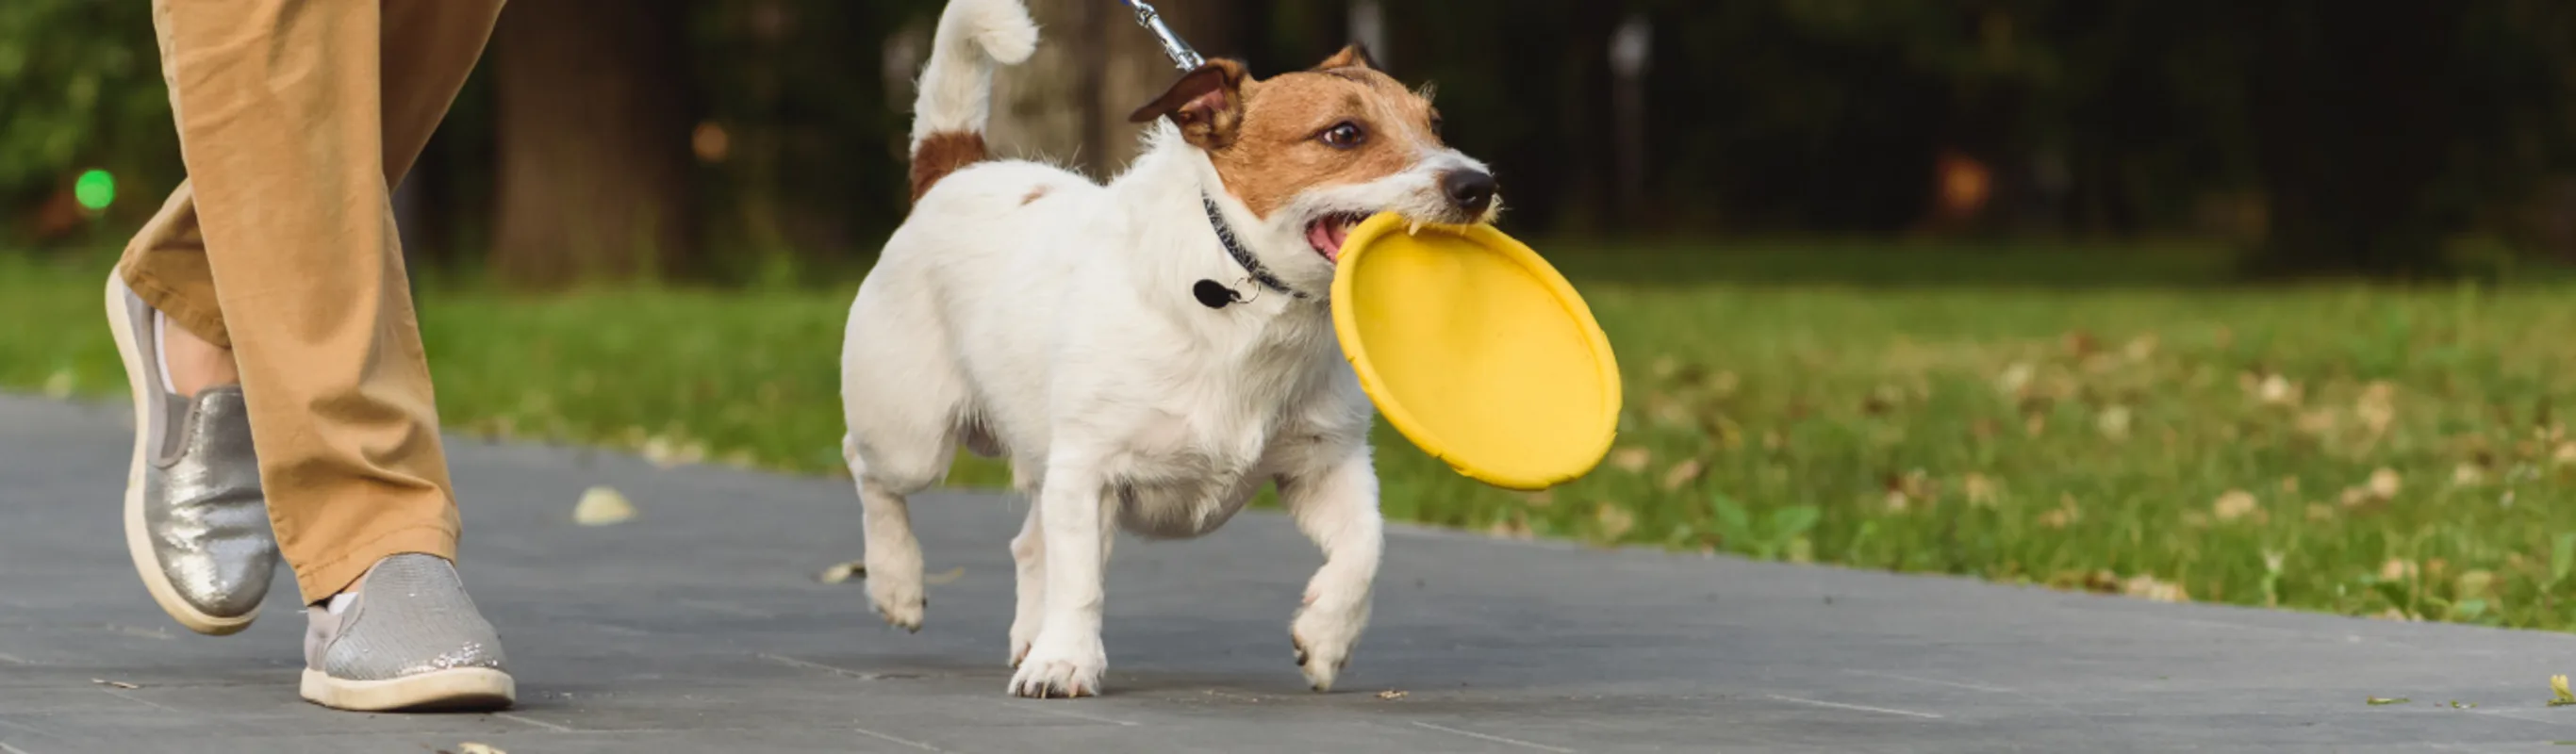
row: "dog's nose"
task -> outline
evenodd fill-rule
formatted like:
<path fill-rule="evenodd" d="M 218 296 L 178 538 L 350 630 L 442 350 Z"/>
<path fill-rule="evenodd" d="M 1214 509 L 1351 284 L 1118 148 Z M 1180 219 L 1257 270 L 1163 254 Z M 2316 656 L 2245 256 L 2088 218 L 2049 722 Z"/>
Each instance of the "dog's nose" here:
<path fill-rule="evenodd" d="M 1476 170 L 1459 170 L 1446 173 L 1441 178 L 1442 189 L 1452 203 L 1458 208 L 1470 213 L 1481 213 L 1490 205 L 1498 187 L 1497 182 L 1491 174 Z"/>

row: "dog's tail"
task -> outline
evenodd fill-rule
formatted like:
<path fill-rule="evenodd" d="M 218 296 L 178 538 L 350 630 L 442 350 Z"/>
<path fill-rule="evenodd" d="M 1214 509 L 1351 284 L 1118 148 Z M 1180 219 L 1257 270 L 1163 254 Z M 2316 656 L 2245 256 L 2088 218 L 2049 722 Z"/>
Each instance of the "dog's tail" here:
<path fill-rule="evenodd" d="M 929 60 L 920 77 L 910 149 L 910 186 L 912 199 L 917 202 L 938 180 L 988 156 L 983 136 L 988 120 L 992 75 L 997 64 L 1015 64 L 1027 59 L 1035 49 L 1039 31 L 1020 0 L 951 0 L 937 24 Z"/>

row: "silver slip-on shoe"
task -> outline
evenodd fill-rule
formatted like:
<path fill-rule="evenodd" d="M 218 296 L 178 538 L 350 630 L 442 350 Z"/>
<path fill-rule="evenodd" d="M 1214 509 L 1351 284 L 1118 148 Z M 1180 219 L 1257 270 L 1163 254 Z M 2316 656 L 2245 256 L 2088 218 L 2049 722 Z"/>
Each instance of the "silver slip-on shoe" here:
<path fill-rule="evenodd" d="M 494 710 L 512 705 L 516 690 L 494 628 L 475 610 L 452 563 L 435 556 L 415 553 L 394 555 L 378 562 L 361 578 L 357 592 L 334 600 L 347 600 L 338 611 L 321 604 L 308 608 L 309 624 L 305 646 L 307 665 L 299 686 L 304 699 L 329 707 L 357 711 Z"/>
<path fill-rule="evenodd" d="M 239 632 L 252 623 L 270 586 L 279 555 L 262 493 L 243 395 L 238 387 L 211 388 L 190 399 L 163 389 L 153 311 L 112 273 L 106 288 L 107 315 L 134 395 L 136 432 L 125 497 L 125 525 L 130 556 L 154 600 L 177 622 L 198 633 L 221 635 Z"/>

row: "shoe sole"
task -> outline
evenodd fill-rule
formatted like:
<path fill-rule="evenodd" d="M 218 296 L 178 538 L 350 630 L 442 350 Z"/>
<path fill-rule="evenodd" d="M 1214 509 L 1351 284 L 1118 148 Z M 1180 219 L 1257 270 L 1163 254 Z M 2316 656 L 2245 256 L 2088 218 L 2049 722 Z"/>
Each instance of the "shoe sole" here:
<path fill-rule="evenodd" d="M 240 616 L 216 616 L 197 609 L 182 598 L 158 562 L 144 515 L 144 476 L 149 457 L 148 398 L 153 387 L 145 384 L 138 338 L 127 315 L 124 289 L 112 273 L 106 286 L 105 299 L 109 323 L 127 375 L 134 404 L 135 439 L 129 469 L 124 507 L 125 529 L 129 553 L 138 572 L 156 603 L 174 620 L 190 630 L 206 635 L 229 635 L 246 629 L 258 616 L 258 607 Z"/>
<path fill-rule="evenodd" d="M 299 691 L 305 700 L 327 707 L 350 711 L 373 712 L 412 711 L 489 711 L 507 708 L 515 704 L 515 681 L 508 673 L 487 668 L 455 668 L 389 680 L 371 681 L 343 680 L 309 668 L 302 671 Z"/>

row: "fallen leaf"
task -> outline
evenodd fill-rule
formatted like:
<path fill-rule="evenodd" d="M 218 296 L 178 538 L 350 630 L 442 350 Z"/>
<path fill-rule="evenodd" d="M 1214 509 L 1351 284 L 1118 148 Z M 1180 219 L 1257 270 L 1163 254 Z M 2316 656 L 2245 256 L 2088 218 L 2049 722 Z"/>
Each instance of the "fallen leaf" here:
<path fill-rule="evenodd" d="M 1626 447 L 1613 451 L 1610 455 L 1609 461 L 1615 468 L 1632 473 L 1639 472 L 1646 468 L 1652 461 L 1652 454 L 1650 450 L 1640 447 Z"/>
<path fill-rule="evenodd" d="M 2278 373 L 2266 376 L 2258 385 L 2258 398 L 2266 404 L 2285 405 L 2296 404 L 2299 400 L 2299 387 Z"/>
<path fill-rule="evenodd" d="M 640 450 L 642 455 L 650 462 L 660 467 L 667 468 L 700 462 L 706 458 L 708 448 L 702 443 L 671 436 L 654 436 L 644 441 Z"/>
<path fill-rule="evenodd" d="M 1378 698 L 1386 700 L 1395 700 L 1405 698 L 1409 693 L 1402 690 L 1390 690 L 1382 691 L 1377 694 Z"/>
<path fill-rule="evenodd" d="M 2475 703 L 2464 703 L 2457 700 L 2450 700 L 2448 703 L 2451 708 L 2458 709 L 2475 709 L 2478 705 Z"/>
<path fill-rule="evenodd" d="M 2379 573 L 2379 577 L 2385 581 L 2397 581 L 2410 579 L 2420 572 L 2418 566 L 2412 562 L 2397 558 L 2391 558 L 2384 563 Z"/>
<path fill-rule="evenodd" d="M 827 584 L 836 584 L 846 582 L 853 578 L 865 578 L 866 572 L 863 561 L 854 560 L 836 564 L 824 569 L 818 576 L 819 582 Z"/>
<path fill-rule="evenodd" d="M 97 678 L 94 678 L 90 680 L 95 684 L 107 686 L 120 689 L 130 690 L 142 688 L 137 684 L 119 681 L 115 681 Z"/>
<path fill-rule="evenodd" d="M 2008 366 L 1997 378 L 1996 386 L 2000 393 L 2017 394 L 2030 384 L 2036 370 L 2029 363 L 2017 362 Z"/>
<path fill-rule="evenodd" d="M 576 506 L 573 516 L 577 523 L 587 526 L 603 526 L 625 522 L 635 517 L 636 509 L 624 496 L 612 488 L 603 485 L 592 487 L 585 491 Z"/>
<path fill-rule="evenodd" d="M 2220 521 L 2233 521 L 2257 511 L 2259 503 L 2255 496 L 2249 492 L 2241 489 L 2231 489 L 2218 497 L 2212 506 L 2212 514 Z"/>
<path fill-rule="evenodd" d="M 1991 480 L 1981 474 L 1969 473 L 1962 480 L 1962 490 L 1969 503 L 1980 506 L 1989 506 L 1996 501 L 1997 487 Z"/>
<path fill-rule="evenodd" d="M 2386 698 L 2373 696 L 2366 699 L 2366 703 L 2370 705 L 2377 706 L 2408 703 L 2411 699 L 2402 697 L 2396 698 Z"/>
<path fill-rule="evenodd" d="M 2394 419 L 2394 385 L 2385 381 L 2374 381 L 2368 385 L 2356 402 L 2354 413 L 2375 434 L 2384 433 Z"/>
<path fill-rule="evenodd" d="M 2145 334 L 2134 337 L 2124 346 L 2124 355 L 2132 362 L 2143 362 L 2151 358 L 2157 349 L 2158 339 L 2154 334 Z"/>
<path fill-rule="evenodd" d="M 2080 358 L 2091 354 L 2099 350 L 2100 344 L 2098 339 L 2089 332 L 2082 330 L 2073 330 L 2062 336 L 2062 344 L 2070 354 Z"/>
<path fill-rule="evenodd" d="M 2131 422 L 2131 411 L 2125 406 L 2114 405 L 2103 410 L 2097 417 L 2097 428 L 2104 437 L 2114 440 L 2122 440 L 2128 436 Z"/>
<path fill-rule="evenodd" d="M 1597 504 L 1595 517 L 1600 527 L 1602 538 L 1607 541 L 1617 541 L 1634 528 L 1635 518 L 1633 514 L 1623 507 L 1604 502 Z"/>
<path fill-rule="evenodd" d="M 2562 675 L 2552 675 L 2549 680 L 2553 696 L 2548 706 L 2560 706 L 2572 704 L 2576 704 L 2576 692 L 2571 692 L 2567 676 Z"/>
<path fill-rule="evenodd" d="M 1722 371 L 1711 378 L 1709 385 L 1711 391 L 1720 396 L 1732 395 L 1740 387 L 1740 377 L 1731 371 Z"/>
<path fill-rule="evenodd" d="M 1687 459 L 1668 470 L 1663 477 L 1661 485 L 1666 492 L 1676 491 L 1698 478 L 1704 470 L 1703 465 L 1697 458 Z"/>
<path fill-rule="evenodd" d="M 2461 462 L 2455 466 L 2452 482 L 2456 486 L 2475 486 L 2485 483 L 2485 470 L 2476 464 L 2468 462 Z"/>
<path fill-rule="evenodd" d="M 2560 444 L 2554 449 L 2552 457 L 2553 463 L 2560 465 L 2576 464 L 2576 442 L 2566 442 Z"/>
<path fill-rule="evenodd" d="M 2059 506 L 2040 515 L 2037 520 L 2041 526 L 2052 529 L 2062 529 L 2080 520 L 2080 512 L 2071 495 L 2062 495 Z"/>
<path fill-rule="evenodd" d="M 2402 480 L 2399 474 L 2392 469 L 2385 467 L 2381 467 L 2373 472 L 2369 478 L 2367 486 L 2370 493 L 2382 499 L 2392 499 L 2402 490 Z"/>
<path fill-rule="evenodd" d="M 964 576 L 965 570 L 961 565 L 937 574 L 930 574 L 924 577 L 924 583 L 933 585 L 953 583 Z"/>
<path fill-rule="evenodd" d="M 2149 575 L 2142 574 L 2131 577 L 2122 582 L 2122 592 L 2128 596 L 2141 598 L 2162 602 L 2186 602 L 2190 600 L 2186 590 L 2180 585 L 2159 580 Z"/>
<path fill-rule="evenodd" d="M 2470 570 L 2463 573 L 2457 578 L 2455 588 L 2455 597 L 2462 599 L 2473 598 L 2486 595 L 2496 579 L 2492 572 L 2485 570 Z"/>
<path fill-rule="evenodd" d="M 66 369 L 56 371 L 48 376 L 42 387 L 43 394 L 49 398 L 60 399 L 69 397 L 73 392 L 77 382 L 72 372 Z"/>

